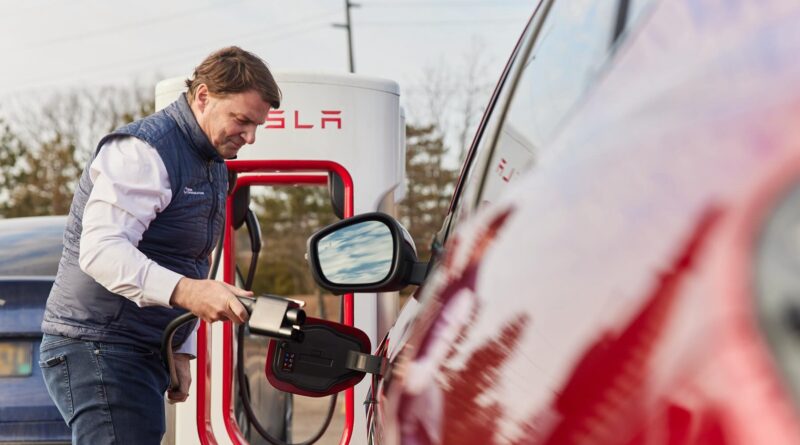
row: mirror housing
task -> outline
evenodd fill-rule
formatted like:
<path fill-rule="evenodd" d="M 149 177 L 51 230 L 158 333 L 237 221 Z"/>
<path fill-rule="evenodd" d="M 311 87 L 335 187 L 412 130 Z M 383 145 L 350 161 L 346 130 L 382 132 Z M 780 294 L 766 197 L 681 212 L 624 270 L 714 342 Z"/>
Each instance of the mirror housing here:
<path fill-rule="evenodd" d="M 307 258 L 311 272 L 318 285 L 336 294 L 342 294 L 356 292 L 390 292 L 399 290 L 409 285 L 420 285 L 427 275 L 428 263 L 417 261 L 416 249 L 410 236 L 404 227 L 389 215 L 379 212 L 373 212 L 355 216 L 330 225 L 313 234 L 308 240 L 307 249 Z M 320 252 L 320 242 L 336 237 L 336 242 L 351 248 L 352 255 L 343 252 L 337 260 L 346 261 L 349 270 L 360 270 L 374 264 L 375 253 L 382 258 L 390 258 L 386 274 L 380 273 L 383 278 L 372 282 L 332 280 L 321 265 Z M 360 225 L 372 227 L 384 226 L 391 236 L 391 242 L 380 242 L 381 246 L 367 244 L 371 242 L 365 236 L 355 228 Z M 358 249 L 374 247 L 367 255 L 361 253 Z M 392 250 L 391 255 L 388 251 L 390 245 Z M 358 250 L 358 254 L 352 251 L 354 249 Z"/>

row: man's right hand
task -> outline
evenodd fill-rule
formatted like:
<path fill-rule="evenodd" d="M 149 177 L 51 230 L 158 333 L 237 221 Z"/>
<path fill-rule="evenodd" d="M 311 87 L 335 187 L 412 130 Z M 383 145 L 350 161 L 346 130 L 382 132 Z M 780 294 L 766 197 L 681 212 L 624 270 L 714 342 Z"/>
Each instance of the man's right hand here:
<path fill-rule="evenodd" d="M 192 279 L 184 277 L 180 279 L 171 296 L 170 303 L 184 308 L 196 315 L 201 319 L 210 323 L 219 320 L 229 320 L 235 323 L 245 323 L 249 317 L 245 308 L 236 296 L 252 297 L 253 293 L 236 287 L 220 281 L 207 279 L 201 280 Z"/>

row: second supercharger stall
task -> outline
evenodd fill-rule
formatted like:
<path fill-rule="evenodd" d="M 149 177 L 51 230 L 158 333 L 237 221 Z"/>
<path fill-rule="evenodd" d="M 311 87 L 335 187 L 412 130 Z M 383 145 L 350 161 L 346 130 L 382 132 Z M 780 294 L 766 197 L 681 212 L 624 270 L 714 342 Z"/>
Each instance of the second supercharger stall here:
<path fill-rule="evenodd" d="M 274 75 L 283 95 L 280 109 L 270 111 L 265 123 L 257 130 L 255 143 L 240 150 L 238 159 L 228 162 L 229 167 L 240 172 L 237 184 L 258 183 L 264 178 L 273 183 L 324 184 L 330 171 L 344 178 L 347 198 L 345 205 L 346 215 L 380 210 L 394 215 L 397 202 L 403 198 L 405 187 L 405 137 L 404 118 L 399 102 L 399 87 L 394 81 L 349 74 L 329 74 L 305 72 L 279 72 Z M 198 359 L 192 362 L 193 387 L 188 400 L 168 410 L 168 432 L 165 443 L 201 443 L 236 444 L 245 443 L 233 420 L 231 362 L 232 325 L 227 323 L 202 324 L 198 332 Z M 367 333 L 373 346 L 377 345 L 397 314 L 397 294 L 359 294 L 344 296 L 344 321 Z M 367 396 L 369 378 L 344 394 L 346 423 L 340 443 L 366 443 L 366 426 L 361 405 Z M 156 87 L 156 109 L 161 109 L 176 99 L 185 90 L 184 77 L 162 81 Z M 232 256 L 224 253 L 220 271 L 232 271 Z M 225 279 L 231 283 L 232 275 L 227 273 Z"/>

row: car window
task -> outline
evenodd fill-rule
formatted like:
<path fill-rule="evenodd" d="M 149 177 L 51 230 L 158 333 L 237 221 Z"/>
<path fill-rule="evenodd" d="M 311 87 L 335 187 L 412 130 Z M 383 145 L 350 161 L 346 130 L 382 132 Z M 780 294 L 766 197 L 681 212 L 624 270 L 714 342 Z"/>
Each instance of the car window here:
<path fill-rule="evenodd" d="M 477 130 L 474 144 L 470 150 L 453 196 L 450 212 L 447 216 L 443 225 L 443 230 L 436 235 L 436 242 L 443 243 L 449 234 L 465 216 L 471 214 L 485 167 L 488 162 L 493 139 L 490 135 L 501 121 L 501 112 L 511 93 L 513 80 L 521 65 L 524 61 L 524 55 L 529 42 L 536 31 L 546 8 L 541 4 L 546 2 L 538 2 L 534 12 L 512 53 L 487 107 L 482 120 Z"/>
<path fill-rule="evenodd" d="M 532 48 L 525 58 L 525 66 L 519 78 L 504 121 L 500 129 L 491 159 L 486 169 L 480 196 L 481 203 L 491 201 L 511 183 L 535 165 L 541 149 L 554 134 L 599 73 L 610 52 L 613 31 L 618 14 L 618 1 L 578 0 L 560 0 L 552 5 Z"/>

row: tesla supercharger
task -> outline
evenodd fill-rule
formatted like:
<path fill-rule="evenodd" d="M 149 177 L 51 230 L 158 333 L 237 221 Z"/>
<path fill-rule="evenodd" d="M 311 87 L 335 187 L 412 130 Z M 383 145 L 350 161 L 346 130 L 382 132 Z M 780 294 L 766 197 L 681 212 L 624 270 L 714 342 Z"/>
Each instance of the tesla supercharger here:
<path fill-rule="evenodd" d="M 352 214 L 379 210 L 394 215 L 397 202 L 403 198 L 405 187 L 405 139 L 404 116 L 399 104 L 399 86 L 393 81 L 350 74 L 327 74 L 307 72 L 277 72 L 274 76 L 283 93 L 282 108 L 270 111 L 265 123 L 257 131 L 255 143 L 242 149 L 234 165 L 238 167 L 273 163 L 266 168 L 240 174 L 240 178 L 266 172 L 279 175 L 296 173 L 327 174 L 325 170 L 340 169 L 351 182 Z M 232 385 L 224 383 L 223 376 L 230 377 L 230 363 L 225 363 L 225 353 L 229 353 L 230 327 L 222 322 L 199 329 L 198 360 L 192 361 L 193 388 L 187 401 L 168 409 L 168 432 L 164 442 L 180 444 L 201 443 L 241 443 L 231 412 Z M 398 307 L 397 293 L 346 296 L 345 321 L 348 317 L 347 311 L 352 308 L 352 323 L 368 335 L 373 346 L 377 345 L 396 316 Z M 367 396 L 369 378 L 345 394 L 346 420 L 342 441 L 357 444 L 366 443 L 366 426 L 361 405 Z M 184 77 L 162 81 L 156 87 L 156 110 L 161 109 L 176 99 L 185 90 Z M 305 169 L 304 165 L 314 165 L 315 169 Z"/>

